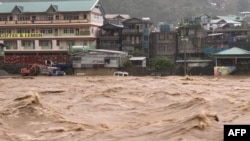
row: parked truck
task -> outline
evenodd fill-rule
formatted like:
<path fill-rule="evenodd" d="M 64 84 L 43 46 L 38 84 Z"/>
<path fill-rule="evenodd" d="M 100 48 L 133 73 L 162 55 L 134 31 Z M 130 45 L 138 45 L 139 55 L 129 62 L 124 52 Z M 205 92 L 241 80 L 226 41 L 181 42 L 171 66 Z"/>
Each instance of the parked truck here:
<path fill-rule="evenodd" d="M 35 63 L 36 64 L 31 64 L 26 67 L 22 68 L 21 69 L 20 71 L 21 75 L 28 76 L 35 76 L 40 74 L 41 72 L 44 76 L 45 73 L 45 75 L 49 75 L 51 74 L 50 71 L 46 65 L 39 64 Z"/>
<path fill-rule="evenodd" d="M 27 76 L 34 76 L 39 75 L 54 76 L 61 76 L 65 75 L 65 72 L 60 70 L 60 68 L 56 67 L 51 67 L 44 65 L 35 63 L 35 64 L 28 65 L 28 67 L 22 68 L 21 69 L 20 73 L 22 74 L 20 75 Z"/>

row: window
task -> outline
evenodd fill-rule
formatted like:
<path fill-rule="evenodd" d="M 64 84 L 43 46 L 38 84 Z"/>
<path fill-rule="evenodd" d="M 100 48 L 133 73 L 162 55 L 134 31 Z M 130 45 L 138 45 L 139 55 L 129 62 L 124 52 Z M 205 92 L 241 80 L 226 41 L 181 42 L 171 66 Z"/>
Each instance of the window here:
<path fill-rule="evenodd" d="M 39 44 L 39 46 L 43 47 L 47 46 L 46 47 L 50 45 L 50 41 L 40 41 Z"/>
<path fill-rule="evenodd" d="M 0 29 L 0 34 L 7 33 L 11 33 L 11 30 L 9 29 Z"/>
<path fill-rule="evenodd" d="M 165 46 L 164 45 L 160 45 L 159 48 L 160 53 L 161 52 L 165 52 Z"/>
<path fill-rule="evenodd" d="M 64 30 L 64 34 L 73 34 L 74 33 L 74 29 L 72 28 L 65 28 Z"/>
<path fill-rule="evenodd" d="M 163 55 L 165 52 L 165 45 L 159 45 L 158 48 L 157 52 L 159 55 Z"/>
<path fill-rule="evenodd" d="M 110 64 L 110 59 L 109 58 L 105 58 L 104 60 L 105 64 Z"/>
<path fill-rule="evenodd" d="M 159 35 L 159 40 L 164 40 L 165 38 L 165 34 L 161 33 Z"/>
<path fill-rule="evenodd" d="M 56 42 L 57 46 L 60 46 L 60 41 L 58 39 Z"/>
<path fill-rule="evenodd" d="M 79 20 L 79 16 L 77 15 L 73 15 L 72 18 L 74 20 Z"/>
<path fill-rule="evenodd" d="M 17 42 L 15 41 L 4 41 L 4 44 L 8 46 L 13 46 L 17 45 Z"/>
<path fill-rule="evenodd" d="M 167 44 L 167 51 L 173 51 L 174 49 L 174 45 L 173 44 L 169 44 L 168 46 Z"/>
<path fill-rule="evenodd" d="M 30 33 L 30 29 L 17 29 L 17 33 Z"/>
<path fill-rule="evenodd" d="M 195 30 L 191 29 L 193 30 L 190 29 L 189 31 L 189 35 L 194 35 L 195 34 Z"/>
<path fill-rule="evenodd" d="M 53 16 L 48 16 L 48 20 L 53 20 Z"/>
<path fill-rule="evenodd" d="M 40 29 L 40 33 L 47 34 L 53 34 L 53 30 L 51 29 Z"/>
<path fill-rule="evenodd" d="M 168 37 L 169 40 L 173 40 L 174 39 L 174 35 L 173 34 L 169 34 Z"/>
<path fill-rule="evenodd" d="M 89 31 L 91 30 L 87 27 L 83 28 L 83 31 Z"/>
<path fill-rule="evenodd" d="M 19 15 L 21 16 L 18 16 L 18 21 L 29 21 L 30 20 L 30 16 L 23 15 Z"/>
<path fill-rule="evenodd" d="M 64 15 L 64 20 L 70 20 L 70 15 Z"/>
<path fill-rule="evenodd" d="M 28 47 L 32 46 L 32 41 L 22 41 L 22 46 L 24 47 Z"/>
<path fill-rule="evenodd" d="M 51 15 L 41 15 L 39 18 L 39 19 L 44 21 L 53 20 L 53 16 Z"/>
<path fill-rule="evenodd" d="M 32 16 L 32 20 L 36 20 L 36 16 Z"/>
<path fill-rule="evenodd" d="M 7 16 L 0 16 L 0 21 L 7 21 Z"/>
<path fill-rule="evenodd" d="M 74 46 L 75 45 L 75 41 L 68 41 L 66 42 L 68 46 Z"/>
<path fill-rule="evenodd" d="M 86 46 L 87 46 L 87 41 L 83 41 L 83 45 Z"/>
<path fill-rule="evenodd" d="M 79 16 L 77 15 L 64 15 L 64 20 L 78 20 L 79 18 Z"/>
<path fill-rule="evenodd" d="M 17 41 L 4 41 L 4 43 L 7 47 L 7 49 L 17 49 Z"/>
<path fill-rule="evenodd" d="M 83 16 L 83 19 L 87 19 L 87 15 L 85 13 Z"/>

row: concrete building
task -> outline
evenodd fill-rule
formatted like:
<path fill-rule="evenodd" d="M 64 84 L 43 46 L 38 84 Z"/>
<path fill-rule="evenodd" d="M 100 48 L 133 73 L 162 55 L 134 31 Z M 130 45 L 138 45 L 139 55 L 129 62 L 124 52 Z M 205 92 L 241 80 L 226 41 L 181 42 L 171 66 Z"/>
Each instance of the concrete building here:
<path fill-rule="evenodd" d="M 110 23 L 108 24 L 122 25 L 122 22 L 130 18 L 130 16 L 126 14 L 107 14 L 105 15 L 105 19 L 104 23 L 106 24 Z"/>
<path fill-rule="evenodd" d="M 122 50 L 121 46 L 122 38 L 122 33 L 123 25 L 119 25 L 108 23 L 100 27 L 101 31 L 99 38 L 99 42 L 98 47 L 99 49 L 118 50 Z"/>
<path fill-rule="evenodd" d="M 1 2 L 0 7 L 0 43 L 4 43 L 7 47 L 5 51 L 5 63 L 11 64 L 22 63 L 36 63 L 45 59 L 52 60 L 55 62 L 65 62 L 67 52 L 70 46 L 78 45 L 85 46 L 96 47 L 97 34 L 99 30 L 99 26 L 103 26 L 103 10 L 101 5 L 98 0 L 60 0 L 58 1 L 45 1 L 23 2 Z"/>
<path fill-rule="evenodd" d="M 176 47 L 176 32 L 174 31 L 170 31 L 166 32 L 159 32 L 151 33 L 151 40 L 150 53 L 150 57 L 153 57 L 162 56 L 167 58 L 173 62 L 175 61 Z"/>
<path fill-rule="evenodd" d="M 115 51 L 100 49 L 91 49 L 85 52 L 79 52 L 74 54 L 73 57 L 73 67 L 75 71 L 75 74 L 98 75 L 113 75 L 113 73 L 123 66 L 124 62 L 128 60 L 128 53 L 120 51 Z"/>
<path fill-rule="evenodd" d="M 122 50 L 125 51 L 134 51 L 136 50 L 141 52 L 148 56 L 149 50 L 149 39 L 151 31 L 151 26 L 152 24 L 149 18 L 144 18 L 140 19 L 136 18 L 132 18 L 122 22 L 124 27 L 122 33 Z"/>

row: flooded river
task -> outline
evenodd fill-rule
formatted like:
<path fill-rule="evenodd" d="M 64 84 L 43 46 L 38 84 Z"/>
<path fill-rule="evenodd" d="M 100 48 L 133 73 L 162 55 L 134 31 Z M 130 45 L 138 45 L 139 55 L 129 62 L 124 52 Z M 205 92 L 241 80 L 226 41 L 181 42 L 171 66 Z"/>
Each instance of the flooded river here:
<path fill-rule="evenodd" d="M 74 76 L 52 77 L 41 77 L 26 79 L 16 77 L 0 79 L 0 140 L 3 141 L 153 141 L 223 141 L 223 124 L 250 124 L 250 77 L 237 76 L 223 77 L 205 77 L 200 76 L 192 77 L 171 76 L 165 77 L 114 77 L 110 76 L 102 77 Z"/>

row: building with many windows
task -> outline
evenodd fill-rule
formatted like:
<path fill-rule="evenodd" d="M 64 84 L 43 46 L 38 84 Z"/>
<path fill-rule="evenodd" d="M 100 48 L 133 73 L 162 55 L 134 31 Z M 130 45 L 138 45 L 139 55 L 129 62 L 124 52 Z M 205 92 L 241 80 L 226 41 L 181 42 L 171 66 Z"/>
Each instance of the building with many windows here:
<path fill-rule="evenodd" d="M 157 32 L 151 33 L 151 40 L 150 57 L 152 57 L 153 58 L 158 56 L 165 57 L 172 61 L 173 62 L 175 61 L 176 49 L 176 32 L 174 31 L 168 31 L 164 32 L 160 31 L 162 32 Z"/>
<path fill-rule="evenodd" d="M 104 15 L 102 7 L 98 0 L 60 0 L 58 1 L 44 1 L 22 2 L 4 2 L 0 3 L 0 43 L 6 44 L 5 55 L 5 63 L 9 64 L 26 63 L 37 63 L 47 59 L 53 60 L 55 62 L 65 62 L 67 58 L 67 54 L 70 47 L 77 45 L 78 46 L 88 46 L 94 48 L 96 47 L 96 41 L 99 27 L 103 25 L 103 15 Z"/>
<path fill-rule="evenodd" d="M 122 22 L 124 27 L 122 31 L 122 51 L 138 51 L 145 54 L 147 57 L 149 53 L 149 37 L 150 37 L 152 22 L 151 24 L 150 18 L 144 18 L 140 19 L 136 18 L 131 18 Z"/>

